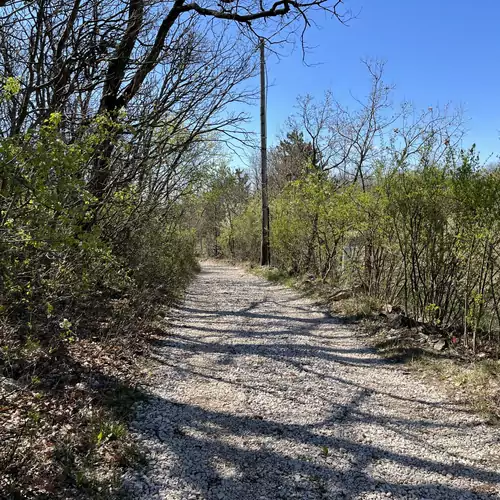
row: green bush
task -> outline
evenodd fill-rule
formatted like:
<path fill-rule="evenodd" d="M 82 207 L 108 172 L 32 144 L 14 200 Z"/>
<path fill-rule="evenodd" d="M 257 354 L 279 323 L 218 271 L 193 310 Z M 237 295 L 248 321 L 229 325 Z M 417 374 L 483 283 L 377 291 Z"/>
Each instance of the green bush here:
<path fill-rule="evenodd" d="M 252 197 L 242 212 L 234 218 L 231 225 L 228 224 L 223 226 L 218 240 L 224 256 L 242 261 L 258 262 L 260 256 L 261 220 L 261 210 L 259 197 Z"/>
<path fill-rule="evenodd" d="M 86 176 L 92 165 L 96 133 L 87 133 L 79 143 L 65 144 L 59 130 L 60 115 L 55 114 L 35 133 L 0 141 L 0 312 L 23 338 L 48 337 L 59 340 L 58 322 L 64 318 L 73 323 L 71 312 L 96 297 L 96 293 L 105 293 L 158 285 L 171 295 L 184 288 L 196 266 L 194 234 L 183 225 L 181 211 L 173 203 L 166 218 L 164 211 L 147 206 L 133 185 L 123 188 L 107 199 L 99 201 L 90 192 Z"/>

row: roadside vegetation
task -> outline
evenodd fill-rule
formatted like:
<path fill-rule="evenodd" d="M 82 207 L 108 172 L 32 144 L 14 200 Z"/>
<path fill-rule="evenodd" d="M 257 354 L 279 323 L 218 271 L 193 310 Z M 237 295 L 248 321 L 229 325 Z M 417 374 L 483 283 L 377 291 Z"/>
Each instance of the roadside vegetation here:
<path fill-rule="evenodd" d="M 101 202 L 84 181 L 94 161 L 94 147 L 105 135 L 106 123 L 94 123 L 80 140 L 67 144 L 61 131 L 62 114 L 53 112 L 36 131 L 2 139 L 0 272 L 2 283 L 0 298 L 0 363 L 1 367 L 0 418 L 0 487 L 11 499 L 45 495 L 51 498 L 63 489 L 87 491 L 93 498 L 105 497 L 118 482 L 117 468 L 128 463 L 137 453 L 127 439 L 126 421 L 127 409 L 135 398 L 135 386 L 141 374 L 134 358 L 143 351 L 148 330 L 159 308 L 176 299 L 196 268 L 193 233 L 181 222 L 179 203 L 156 205 L 147 199 L 148 193 L 133 186 L 118 185 Z M 168 215 L 169 225 L 163 222 Z"/>
<path fill-rule="evenodd" d="M 235 169 L 228 167 L 230 154 L 253 144 L 239 106 L 254 101 L 258 38 L 301 43 L 312 13 L 328 14 L 337 22 L 349 18 L 339 1 L 284 2 L 195 2 L 152 0 L 64 0 L 26 2 L 0 0 L 0 443 L 0 498 L 111 498 L 118 493 L 123 469 L 143 459 L 128 435 L 127 422 L 134 403 L 143 396 L 148 374 L 143 359 L 168 307 L 180 299 L 197 269 L 200 255 L 255 263 L 259 261 L 261 217 L 258 167 Z M 352 315 L 385 315 L 385 324 L 394 324 L 407 340 L 417 330 L 438 354 L 457 352 L 477 368 L 459 378 L 442 364 L 435 376 L 488 396 L 488 410 L 498 404 L 498 361 L 500 350 L 500 166 L 481 162 L 473 147 L 464 147 L 462 113 L 451 107 L 418 111 L 409 103 L 393 104 L 391 87 L 384 79 L 384 64 L 366 61 L 370 85 L 365 100 L 355 100 L 349 108 L 328 91 L 321 103 L 309 96 L 300 97 L 280 142 L 269 151 L 272 264 L 271 279 L 299 284 Z"/>

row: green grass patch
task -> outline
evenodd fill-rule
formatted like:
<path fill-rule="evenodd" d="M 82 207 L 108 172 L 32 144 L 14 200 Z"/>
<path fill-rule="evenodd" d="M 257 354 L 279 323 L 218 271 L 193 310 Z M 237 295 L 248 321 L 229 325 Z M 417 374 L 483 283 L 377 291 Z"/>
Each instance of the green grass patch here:
<path fill-rule="evenodd" d="M 284 271 L 277 268 L 271 267 L 250 267 L 249 269 L 253 274 L 264 278 L 272 283 L 281 284 L 288 287 L 295 287 L 298 282 L 297 278 L 291 276 Z"/>
<path fill-rule="evenodd" d="M 337 301 L 330 301 L 329 305 L 331 313 L 344 317 L 359 320 L 373 317 L 373 315 L 379 311 L 382 305 L 378 298 L 364 294 L 359 294 L 352 297 Z"/>

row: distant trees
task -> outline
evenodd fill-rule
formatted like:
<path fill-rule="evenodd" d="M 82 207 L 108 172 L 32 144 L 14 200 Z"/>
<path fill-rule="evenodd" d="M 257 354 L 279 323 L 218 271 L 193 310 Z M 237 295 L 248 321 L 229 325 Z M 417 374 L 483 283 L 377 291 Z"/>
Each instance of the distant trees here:
<path fill-rule="evenodd" d="M 297 129 L 293 129 L 287 133 L 285 138 L 281 139 L 277 146 L 270 149 L 268 162 L 269 166 L 269 185 L 271 193 L 277 193 L 281 191 L 288 182 L 303 178 L 314 165 L 313 161 L 314 159 L 312 144 L 304 139 L 304 134 Z"/>
<path fill-rule="evenodd" d="M 224 163 L 213 170 L 206 178 L 202 190 L 198 195 L 196 204 L 198 213 L 196 221 L 200 251 L 212 257 L 219 257 L 222 253 L 224 247 L 231 257 L 235 259 L 234 232 L 234 220 L 244 209 L 251 196 L 248 175 L 240 170 L 231 171 Z"/>

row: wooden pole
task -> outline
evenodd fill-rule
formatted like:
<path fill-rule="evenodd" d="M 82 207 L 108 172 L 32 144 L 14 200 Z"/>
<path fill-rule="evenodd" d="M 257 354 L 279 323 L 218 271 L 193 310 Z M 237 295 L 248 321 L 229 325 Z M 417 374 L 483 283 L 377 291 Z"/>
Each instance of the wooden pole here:
<path fill-rule="evenodd" d="M 261 96 L 260 110 L 261 126 L 261 181 L 262 203 L 262 234 L 261 257 L 261 266 L 270 266 L 270 240 L 269 236 L 270 230 L 268 196 L 267 154 L 267 135 L 266 102 L 265 52 L 265 43 L 263 37 L 260 40 L 260 74 Z"/>

